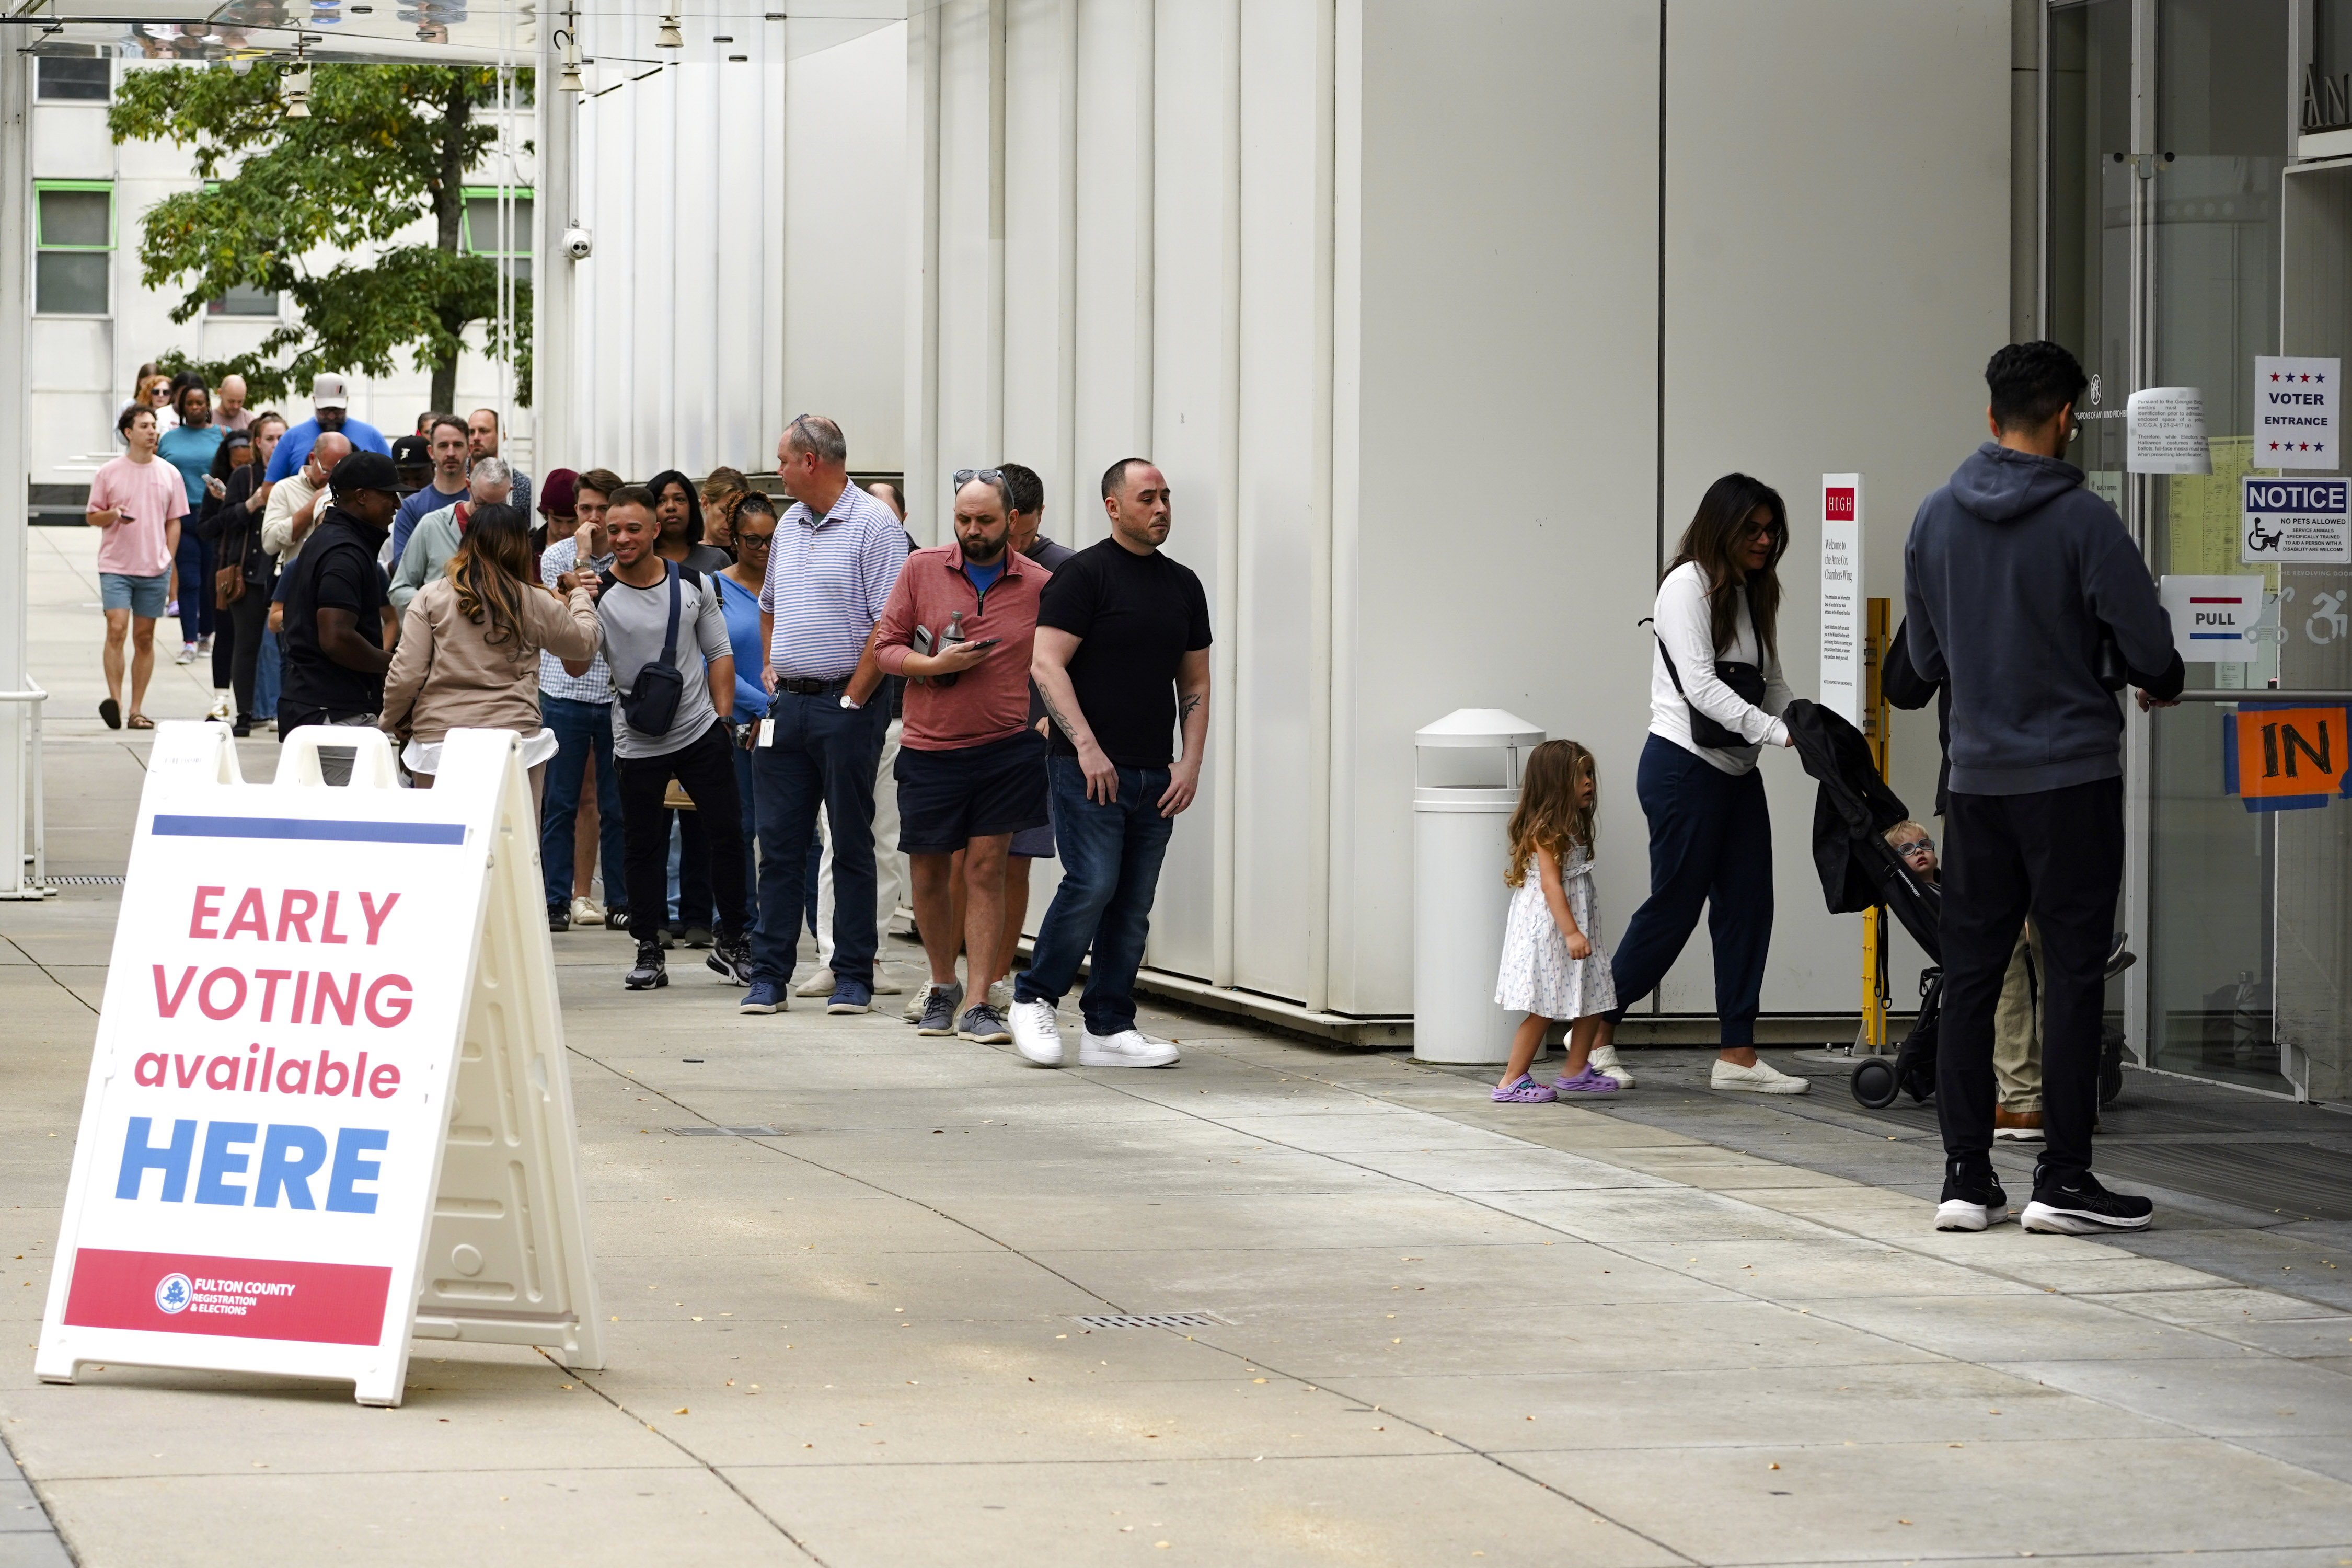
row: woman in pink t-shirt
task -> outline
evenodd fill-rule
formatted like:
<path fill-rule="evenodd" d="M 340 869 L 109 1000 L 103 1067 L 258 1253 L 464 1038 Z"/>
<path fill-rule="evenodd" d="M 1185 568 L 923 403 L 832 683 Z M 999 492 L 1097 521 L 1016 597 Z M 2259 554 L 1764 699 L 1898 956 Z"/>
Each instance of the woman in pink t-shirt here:
<path fill-rule="evenodd" d="M 153 729 L 141 709 L 153 667 L 152 628 L 166 605 L 171 565 L 177 547 L 181 519 L 187 513 L 184 481 L 176 468 L 154 456 L 160 434 L 153 409 L 136 405 L 123 410 L 117 426 L 127 447 L 126 455 L 104 465 L 94 474 L 86 513 L 88 522 L 103 530 L 97 560 L 107 630 L 102 663 L 110 695 L 99 707 L 108 728 Z M 127 720 L 121 706 L 125 636 L 131 639 L 131 697 Z"/>

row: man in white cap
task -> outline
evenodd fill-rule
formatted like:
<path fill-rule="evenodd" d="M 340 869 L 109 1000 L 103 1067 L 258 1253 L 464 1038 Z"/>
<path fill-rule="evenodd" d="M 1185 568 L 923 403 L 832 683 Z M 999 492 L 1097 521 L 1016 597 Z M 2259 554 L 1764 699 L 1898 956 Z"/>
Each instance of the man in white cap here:
<path fill-rule="evenodd" d="M 320 434 L 333 432 L 346 437 L 354 450 L 375 452 L 389 458 L 392 452 L 383 436 L 373 426 L 348 416 L 349 389 L 344 376 L 330 373 L 315 376 L 311 391 L 314 416 L 289 428 L 272 455 L 264 479 L 272 483 L 283 479 L 300 468 Z"/>

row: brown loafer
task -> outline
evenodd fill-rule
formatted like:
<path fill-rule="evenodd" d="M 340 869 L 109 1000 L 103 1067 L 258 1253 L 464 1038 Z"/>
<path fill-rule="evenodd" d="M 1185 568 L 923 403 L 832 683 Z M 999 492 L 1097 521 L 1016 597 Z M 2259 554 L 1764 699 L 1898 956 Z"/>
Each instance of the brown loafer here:
<path fill-rule="evenodd" d="M 1994 1121 L 1994 1139 L 2024 1142 L 2043 1142 L 2042 1113 L 2038 1110 L 2012 1110 L 2004 1106 L 1996 1108 Z"/>

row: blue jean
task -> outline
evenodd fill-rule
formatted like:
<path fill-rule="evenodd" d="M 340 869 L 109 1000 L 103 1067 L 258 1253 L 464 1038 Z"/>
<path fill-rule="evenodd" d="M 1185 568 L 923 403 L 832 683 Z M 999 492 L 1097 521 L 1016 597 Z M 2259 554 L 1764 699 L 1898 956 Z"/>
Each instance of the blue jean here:
<path fill-rule="evenodd" d="M 835 849 L 835 945 L 832 969 L 836 980 L 871 986 L 876 955 L 877 881 L 872 832 L 876 775 L 889 717 L 887 703 L 873 702 L 855 711 L 840 708 L 837 695 L 777 693 L 766 728 L 773 738 L 753 751 L 760 860 L 757 895 L 761 908 L 774 911 L 800 909 L 806 895 L 808 861 L 815 855 L 815 819 L 822 805 L 833 827 Z M 779 985 L 788 983 L 797 961 L 799 921 L 762 921 L 753 935 L 753 955 L 759 979 Z"/>
<path fill-rule="evenodd" d="M 255 671 L 252 713 L 258 717 L 268 717 L 276 714 L 280 691 L 281 662 L 279 635 L 267 630 L 266 614 L 260 636 L 258 657 Z"/>
<path fill-rule="evenodd" d="M 184 524 L 175 557 L 179 581 L 178 615 L 184 642 L 191 643 L 215 631 L 214 587 L 213 583 L 214 549 L 211 542 L 196 535 L 192 528 Z"/>
<path fill-rule="evenodd" d="M 1703 904 L 1706 909 L 1712 944 L 1720 1044 L 1725 1049 L 1751 1047 L 1774 915 L 1770 830 L 1765 789 L 1759 771 L 1730 775 L 1668 740 L 1651 734 L 1638 763 L 1637 793 L 1650 827 L 1651 895 L 1633 914 L 1612 962 L 1618 1007 L 1606 1016 L 1613 1023 L 1656 987 L 1695 931 Z"/>
<path fill-rule="evenodd" d="M 614 760 L 610 706 L 541 694 L 542 723 L 556 734 L 559 751 L 550 761 L 544 779 L 541 837 L 546 900 L 550 909 L 568 909 L 573 894 L 575 822 L 588 759 L 593 755 L 599 815 L 598 836 L 609 908 L 625 908 L 624 825 L 617 773 Z"/>
<path fill-rule="evenodd" d="M 1015 979 L 1014 999 L 1059 1005 L 1090 945 L 1094 954 L 1081 1005 L 1087 1031 L 1100 1037 L 1135 1027 L 1133 984 L 1144 952 L 1160 869 L 1173 830 L 1173 817 L 1161 816 L 1158 802 L 1170 784 L 1170 770 L 1118 768 L 1118 799 L 1108 805 L 1087 799 L 1084 773 L 1074 758 L 1055 755 L 1047 760 L 1050 808 L 1064 874 L 1035 939 L 1031 965 Z"/>

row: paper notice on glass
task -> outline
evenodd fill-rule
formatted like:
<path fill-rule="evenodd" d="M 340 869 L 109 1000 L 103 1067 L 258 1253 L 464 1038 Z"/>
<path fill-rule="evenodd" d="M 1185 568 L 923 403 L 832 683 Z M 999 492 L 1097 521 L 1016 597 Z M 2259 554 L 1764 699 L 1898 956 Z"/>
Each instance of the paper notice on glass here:
<path fill-rule="evenodd" d="M 2256 659 L 2260 651 L 2248 635 L 2263 616 L 2264 603 L 2263 579 L 2258 575 L 2204 575 L 2171 574 L 2159 579 L 2159 597 L 2169 619 L 2177 648 L 2185 661 L 2245 664 Z"/>
<path fill-rule="evenodd" d="M 2127 467 L 2134 473 L 2205 475 L 2211 471 L 2207 447 L 2201 389 L 2191 387 L 2158 387 L 2134 393 L 2128 400 Z"/>
<path fill-rule="evenodd" d="M 2305 356 L 2256 356 L 2254 360 L 2256 463 L 2265 467 L 2338 471 L 2342 463 L 2336 447 L 2335 400 L 2342 363 L 2339 358 Z"/>
<path fill-rule="evenodd" d="M 1822 475 L 1822 516 L 1820 704 L 1861 729 L 1866 695 L 1865 605 L 1864 599 L 1862 480 L 1858 473 Z"/>

